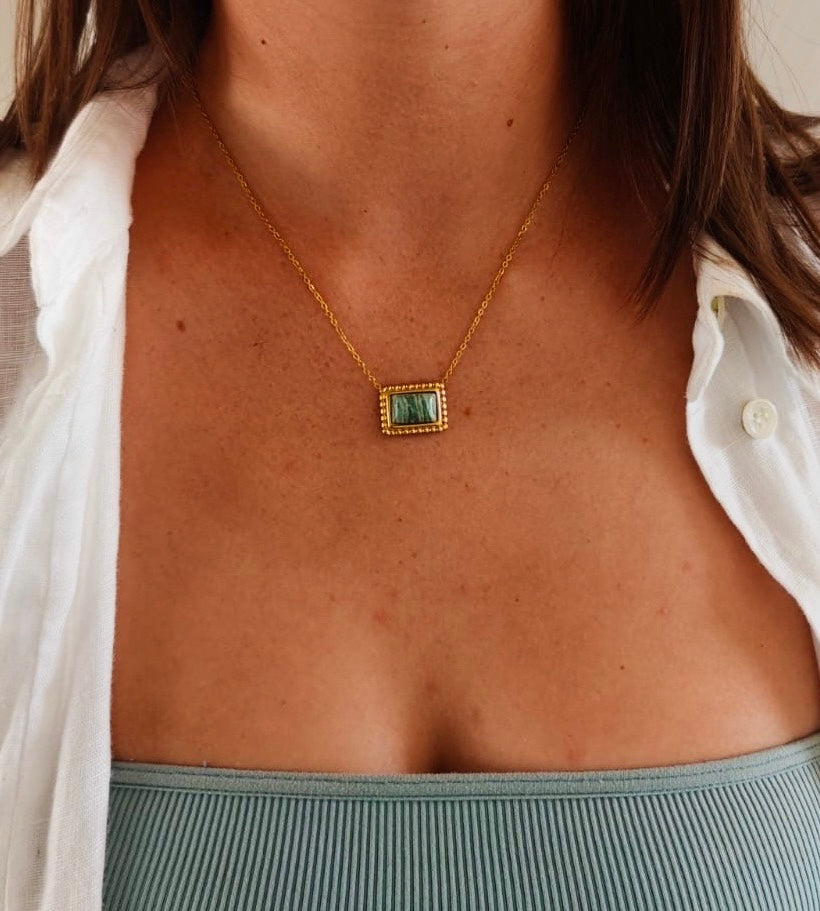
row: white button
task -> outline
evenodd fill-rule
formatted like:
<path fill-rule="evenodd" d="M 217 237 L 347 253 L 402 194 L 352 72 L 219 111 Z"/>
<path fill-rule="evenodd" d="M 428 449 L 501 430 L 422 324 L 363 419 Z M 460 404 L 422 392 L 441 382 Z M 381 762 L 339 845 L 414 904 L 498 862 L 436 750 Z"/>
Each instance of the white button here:
<path fill-rule="evenodd" d="M 724 323 L 726 314 L 726 309 L 725 298 L 722 296 L 717 296 L 712 299 L 711 304 L 711 310 L 715 313 L 717 322 L 719 327 L 722 327 Z"/>
<path fill-rule="evenodd" d="M 742 409 L 741 420 L 743 428 L 747 434 L 756 439 L 769 437 L 774 433 L 778 420 L 777 409 L 771 401 L 764 399 L 755 399 L 747 402 Z"/>

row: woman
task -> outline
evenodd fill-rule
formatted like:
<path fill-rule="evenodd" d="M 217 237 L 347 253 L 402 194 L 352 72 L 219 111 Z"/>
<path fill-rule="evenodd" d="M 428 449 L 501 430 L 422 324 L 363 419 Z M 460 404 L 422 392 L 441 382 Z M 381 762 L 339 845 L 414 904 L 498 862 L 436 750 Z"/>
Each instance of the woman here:
<path fill-rule="evenodd" d="M 6 399 L 1 447 L 0 564 L 2 885 L 6 908 L 812 908 L 820 901 L 820 555 L 820 236 L 812 215 L 820 180 L 820 151 L 808 120 L 782 110 L 756 82 L 744 54 L 736 0 L 646 3 L 617 0 L 411 4 L 139 0 L 93 7 L 81 0 L 50 0 L 37 26 L 24 3 L 18 92 L 2 126 L 0 269 Z"/>

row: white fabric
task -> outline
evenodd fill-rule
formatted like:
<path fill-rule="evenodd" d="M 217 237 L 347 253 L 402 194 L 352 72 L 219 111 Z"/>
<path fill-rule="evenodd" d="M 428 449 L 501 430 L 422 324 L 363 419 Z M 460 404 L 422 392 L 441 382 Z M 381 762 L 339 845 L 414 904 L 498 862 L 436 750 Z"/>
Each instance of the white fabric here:
<path fill-rule="evenodd" d="M 98 911 L 101 903 L 111 753 L 110 700 L 119 517 L 120 401 L 124 343 L 124 296 L 133 170 L 155 106 L 156 89 L 99 94 L 77 115 L 45 176 L 32 188 L 27 184 L 22 158 L 0 167 L 0 714 L 0 902 L 6 911 Z M 708 257 L 695 257 L 699 308 L 692 335 L 694 355 L 685 401 L 688 443 L 709 487 L 763 565 L 798 602 L 810 623 L 820 663 L 820 380 L 802 369 L 789 353 L 772 310 L 744 271 L 711 241 Z M 742 428 L 742 408 L 752 399 L 766 399 L 777 409 L 777 428 L 769 437 L 755 439 Z M 721 319 L 711 306 L 715 298 L 724 298 Z"/>

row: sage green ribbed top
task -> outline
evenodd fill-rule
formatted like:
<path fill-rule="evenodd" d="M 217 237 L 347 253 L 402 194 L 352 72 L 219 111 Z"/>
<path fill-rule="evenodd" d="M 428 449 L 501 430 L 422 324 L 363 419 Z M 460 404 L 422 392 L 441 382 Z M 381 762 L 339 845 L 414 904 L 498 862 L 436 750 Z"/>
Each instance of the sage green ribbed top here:
<path fill-rule="evenodd" d="M 247 911 L 303 909 L 307 911 L 452 911 L 562 909 L 573 911 L 650 909 L 657 911 L 816 911 L 820 908 L 820 736 L 820 731 L 793 743 L 728 759 L 674 766 L 591 772 L 477 773 L 403 775 L 348 775 L 340 773 L 270 772 L 113 762 L 104 892 L 105 911 Z"/>

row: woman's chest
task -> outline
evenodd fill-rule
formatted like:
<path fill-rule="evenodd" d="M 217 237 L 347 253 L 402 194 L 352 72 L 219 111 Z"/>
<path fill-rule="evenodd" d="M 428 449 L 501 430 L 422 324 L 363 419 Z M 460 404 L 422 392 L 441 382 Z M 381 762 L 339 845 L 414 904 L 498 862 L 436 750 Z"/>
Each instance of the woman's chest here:
<path fill-rule="evenodd" d="M 820 690 L 810 630 L 798 605 L 758 561 L 709 489 L 685 441 L 685 387 L 691 361 L 691 310 L 640 329 L 601 325 L 589 347 L 572 351 L 543 322 L 528 332 L 510 311 L 495 324 L 506 344 L 481 342 L 449 384 L 450 428 L 444 433 L 385 438 L 379 430 L 376 393 L 328 329 L 320 338 L 299 327 L 298 314 L 262 325 L 252 307 L 204 324 L 171 302 L 155 303 L 135 281 L 130 293 L 122 410 L 121 526 L 112 709 L 115 758 L 245 767 L 356 771 L 497 770 L 623 767 L 716 758 L 792 740 L 820 726 Z"/>

